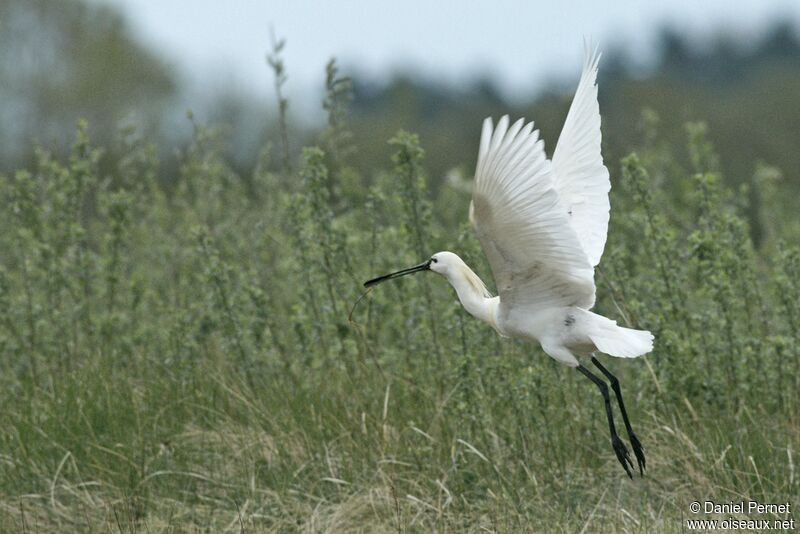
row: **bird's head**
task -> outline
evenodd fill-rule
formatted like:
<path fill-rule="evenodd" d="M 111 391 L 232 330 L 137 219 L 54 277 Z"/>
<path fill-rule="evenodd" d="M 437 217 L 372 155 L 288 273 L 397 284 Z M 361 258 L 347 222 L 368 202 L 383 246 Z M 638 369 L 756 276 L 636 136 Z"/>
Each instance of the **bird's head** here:
<path fill-rule="evenodd" d="M 412 267 L 371 279 L 364 283 L 364 287 L 370 287 L 382 282 L 407 275 L 425 271 L 432 271 L 442 275 L 447 276 L 449 272 L 459 267 L 464 262 L 455 254 L 447 251 L 443 251 L 432 255 L 429 259 L 422 263 Z"/>
<path fill-rule="evenodd" d="M 459 256 L 451 252 L 445 251 L 434 254 L 430 259 L 431 263 L 430 270 L 442 275 L 446 276 L 456 269 L 460 268 L 464 263 Z"/>

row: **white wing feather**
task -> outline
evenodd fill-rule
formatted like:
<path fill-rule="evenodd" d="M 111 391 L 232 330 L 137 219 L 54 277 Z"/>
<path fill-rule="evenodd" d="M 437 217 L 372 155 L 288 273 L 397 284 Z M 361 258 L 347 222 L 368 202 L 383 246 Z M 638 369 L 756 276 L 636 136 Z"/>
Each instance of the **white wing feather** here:
<path fill-rule="evenodd" d="M 596 78 L 600 55 L 596 47 L 592 52 L 587 45 L 582 75 L 553 156 L 552 163 L 555 188 L 568 215 L 569 220 L 591 265 L 595 266 L 599 263 L 606 242 L 610 208 L 608 196 L 610 188 L 609 173 L 603 162 L 601 152 L 601 121 L 597 96 Z"/>
<path fill-rule="evenodd" d="M 470 212 L 470 218 L 490 263 L 503 306 L 508 310 L 520 309 L 535 310 L 561 306 L 575 306 L 590 308 L 594 302 L 593 268 L 585 253 L 554 188 L 550 162 L 546 159 L 543 144 L 532 124 L 519 120 L 510 127 L 508 117 L 504 116 L 493 130 L 491 118 L 484 121 Z"/>

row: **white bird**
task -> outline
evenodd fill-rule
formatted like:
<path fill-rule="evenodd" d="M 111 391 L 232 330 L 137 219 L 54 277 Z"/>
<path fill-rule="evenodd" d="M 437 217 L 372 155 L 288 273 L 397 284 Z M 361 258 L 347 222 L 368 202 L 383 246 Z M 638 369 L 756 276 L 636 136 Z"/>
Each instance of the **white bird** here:
<path fill-rule="evenodd" d="M 538 130 L 522 119 L 509 126 L 508 116 L 503 116 L 495 128 L 490 117 L 484 120 L 469 216 L 491 267 L 499 294 L 493 297 L 479 277 L 454 252 L 438 252 L 420 265 L 367 281 L 365 286 L 417 272 L 430 270 L 447 278 L 467 312 L 492 326 L 501 335 L 540 343 L 543 350 L 554 359 L 578 370 L 598 386 L 603 396 L 615 454 L 630 478 L 633 466 L 626 447 L 616 432 L 607 383 L 580 363 L 578 357 L 588 357 L 612 385 L 641 474 L 646 466 L 643 449 L 632 429 L 626 413 L 618 381 L 594 356 L 595 351 L 628 359 L 651 352 L 654 340 L 650 332 L 621 327 L 614 321 L 590 311 L 595 302 L 594 267 L 598 265 L 605 245 L 609 218 L 609 174 L 601 155 L 601 119 L 598 106 L 596 78 L 600 54 L 587 48 L 581 78 L 551 161 L 547 159 Z"/>

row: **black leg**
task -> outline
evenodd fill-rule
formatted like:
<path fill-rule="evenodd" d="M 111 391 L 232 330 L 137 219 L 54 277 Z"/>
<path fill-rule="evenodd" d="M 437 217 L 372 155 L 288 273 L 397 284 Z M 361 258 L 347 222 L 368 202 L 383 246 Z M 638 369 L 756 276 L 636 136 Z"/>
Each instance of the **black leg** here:
<path fill-rule="evenodd" d="M 582 365 L 578 365 L 576 369 L 597 385 L 604 399 L 611 437 L 612 445 L 619 462 L 621 463 L 628 476 L 632 479 L 631 469 L 633 465 L 626 447 L 616 432 L 607 384 L 600 378 L 592 373 Z"/>
<path fill-rule="evenodd" d="M 609 371 L 593 356 L 591 360 L 596 367 L 603 373 L 609 381 L 617 399 L 622 416 L 631 444 L 633 450 L 636 457 L 640 473 L 643 477 L 643 472 L 646 467 L 646 460 L 642 446 L 632 429 L 624 404 L 618 379 Z"/>

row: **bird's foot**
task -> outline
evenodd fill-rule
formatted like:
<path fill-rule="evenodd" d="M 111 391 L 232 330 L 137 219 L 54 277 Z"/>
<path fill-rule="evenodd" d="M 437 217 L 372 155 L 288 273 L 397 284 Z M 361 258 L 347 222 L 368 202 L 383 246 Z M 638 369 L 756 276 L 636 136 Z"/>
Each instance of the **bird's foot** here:
<path fill-rule="evenodd" d="M 643 473 L 646 468 L 646 460 L 643 447 L 636 436 L 633 432 L 629 432 L 629 438 L 634 454 L 637 459 L 640 475 L 644 477 Z"/>
<path fill-rule="evenodd" d="M 633 466 L 628 450 L 623 441 L 618 436 L 614 435 L 612 438 L 612 443 L 617 459 L 621 463 L 627 474 L 631 479 L 633 478 L 631 470 Z"/>

